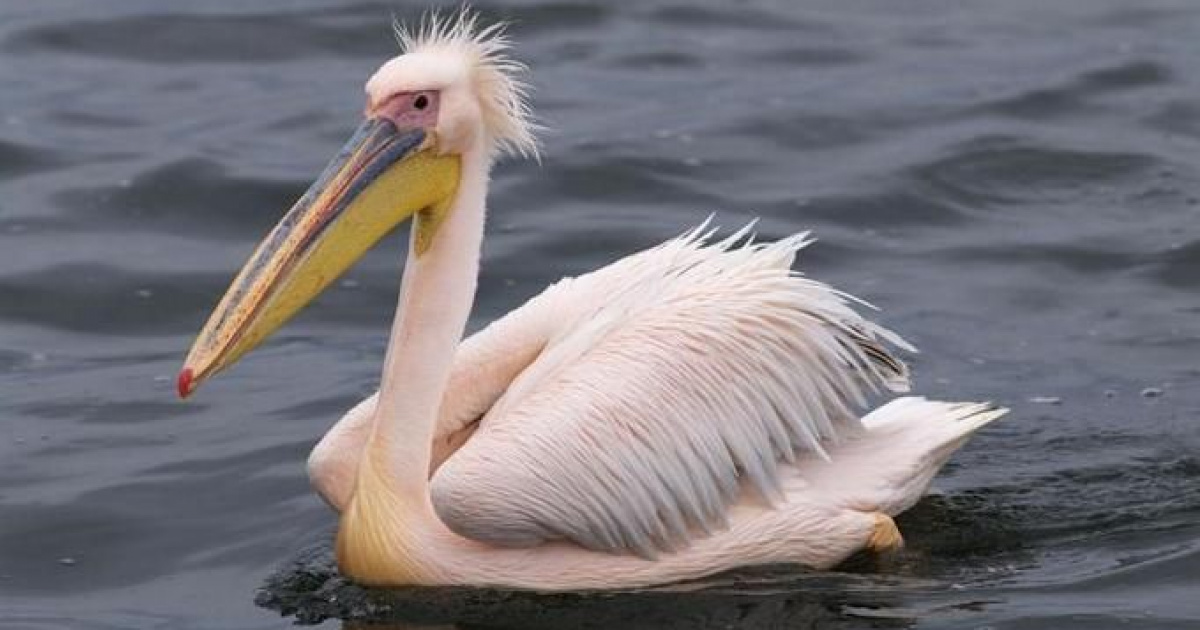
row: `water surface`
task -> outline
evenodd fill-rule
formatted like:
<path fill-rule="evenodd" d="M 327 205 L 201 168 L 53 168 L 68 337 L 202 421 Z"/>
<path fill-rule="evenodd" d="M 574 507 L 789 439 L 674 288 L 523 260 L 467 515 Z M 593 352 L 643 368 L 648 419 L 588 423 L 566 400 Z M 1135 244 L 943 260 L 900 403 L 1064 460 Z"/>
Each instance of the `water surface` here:
<path fill-rule="evenodd" d="M 757 216 L 768 239 L 811 228 L 821 240 L 801 257 L 802 269 L 883 307 L 878 317 L 923 349 L 912 359 L 918 392 L 948 399 L 993 399 L 1015 410 L 961 450 L 937 481 L 938 492 L 901 520 L 911 547 L 887 563 L 858 560 L 834 574 L 752 573 L 667 592 L 532 599 L 493 593 L 404 593 L 375 611 L 391 619 L 488 627 L 639 627 L 1194 628 L 1200 625 L 1200 164 L 1200 6 L 1186 1 L 834 2 L 585 3 L 531 0 L 480 5 L 487 16 L 514 19 L 519 56 L 533 66 L 537 109 L 549 127 L 542 163 L 507 162 L 496 172 L 474 329 L 517 305 L 560 276 L 579 273 L 677 234 L 713 212 L 730 228 Z M 254 604 L 256 590 L 282 566 L 262 602 L 291 607 L 307 620 L 364 610 L 330 603 L 329 593 L 366 597 L 326 575 L 321 553 L 334 519 L 307 487 L 302 461 L 322 431 L 376 384 L 403 254 L 400 237 L 389 239 L 295 323 L 187 403 L 174 400 L 172 379 L 194 334 L 251 248 L 357 125 L 363 80 L 395 50 L 387 22 L 413 11 L 390 3 L 304 0 L 270 3 L 51 0 L 0 4 L 0 626 L 16 628 L 283 628 L 292 622 Z"/>

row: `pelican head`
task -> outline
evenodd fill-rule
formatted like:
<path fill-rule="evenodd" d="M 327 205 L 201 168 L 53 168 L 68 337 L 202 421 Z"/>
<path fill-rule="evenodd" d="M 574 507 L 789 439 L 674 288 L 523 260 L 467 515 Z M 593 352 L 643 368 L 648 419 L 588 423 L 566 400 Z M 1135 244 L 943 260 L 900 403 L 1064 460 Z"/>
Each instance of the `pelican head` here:
<path fill-rule="evenodd" d="M 500 24 L 476 30 L 474 15 L 466 11 L 450 22 L 431 18 L 414 32 L 396 28 L 403 53 L 383 64 L 367 82 L 364 119 L 343 148 L 258 247 L 232 283 L 191 348 L 178 379 L 178 394 L 185 398 L 204 380 L 237 361 L 304 307 L 378 241 L 407 218 L 417 216 L 413 245 L 417 255 L 428 249 L 452 206 L 459 185 L 462 156 L 475 152 L 490 160 L 500 152 L 531 154 L 536 151 L 521 64 L 505 57 L 509 44 Z"/>

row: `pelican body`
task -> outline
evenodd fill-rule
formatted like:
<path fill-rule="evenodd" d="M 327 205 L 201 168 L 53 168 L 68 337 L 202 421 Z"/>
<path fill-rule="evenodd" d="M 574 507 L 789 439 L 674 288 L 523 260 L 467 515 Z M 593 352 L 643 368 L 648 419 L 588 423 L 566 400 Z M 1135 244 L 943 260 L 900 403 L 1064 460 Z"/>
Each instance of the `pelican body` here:
<path fill-rule="evenodd" d="M 747 228 L 719 241 L 706 225 L 583 276 L 564 279 L 470 338 L 462 340 L 476 288 L 490 168 L 502 154 L 537 154 L 522 66 L 508 57 L 509 43 L 499 26 L 480 29 L 469 12 L 448 20 L 431 19 L 415 32 L 398 29 L 404 53 L 386 63 L 367 81 L 365 119 L 350 141 L 250 257 L 198 337 L 178 378 L 181 397 L 258 345 L 400 222 L 415 221 L 379 391 L 346 414 L 316 446 L 307 464 L 315 488 L 340 515 L 335 551 L 342 572 L 369 585 L 468 585 L 554 590 L 635 587 L 695 578 L 744 565 L 786 562 L 827 569 L 859 550 L 889 551 L 902 543 L 892 517 L 917 502 L 941 466 L 972 433 L 1006 412 L 986 404 L 953 404 L 902 396 L 862 416 L 868 394 L 907 391 L 910 376 L 892 348 L 912 350 L 899 336 L 861 317 L 855 299 L 791 270 L 794 258 L 811 240 L 802 233 L 771 243 L 755 243 Z"/>

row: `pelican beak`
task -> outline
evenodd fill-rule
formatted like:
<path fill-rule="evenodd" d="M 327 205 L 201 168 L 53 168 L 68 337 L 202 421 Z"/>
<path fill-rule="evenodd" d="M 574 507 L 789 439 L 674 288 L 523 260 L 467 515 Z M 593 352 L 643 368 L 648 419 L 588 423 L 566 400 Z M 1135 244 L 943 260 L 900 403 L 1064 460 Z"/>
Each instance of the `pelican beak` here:
<path fill-rule="evenodd" d="M 434 131 L 420 128 L 398 128 L 390 119 L 379 117 L 366 119 L 318 179 L 277 224 L 235 278 L 191 348 L 177 381 L 179 397 L 187 397 L 202 381 L 237 361 L 303 308 L 393 228 L 414 214 L 418 215 L 417 254 L 422 253 L 456 194 L 460 164 L 457 155 L 439 155 L 434 148 Z"/>

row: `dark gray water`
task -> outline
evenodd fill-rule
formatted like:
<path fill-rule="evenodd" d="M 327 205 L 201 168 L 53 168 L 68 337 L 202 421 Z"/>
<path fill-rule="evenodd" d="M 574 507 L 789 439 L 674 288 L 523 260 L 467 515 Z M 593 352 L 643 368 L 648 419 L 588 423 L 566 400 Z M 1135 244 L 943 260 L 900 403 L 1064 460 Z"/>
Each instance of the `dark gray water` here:
<path fill-rule="evenodd" d="M 1015 411 L 969 444 L 941 474 L 939 492 L 901 520 L 911 547 L 889 562 L 855 561 L 837 573 L 746 575 L 699 590 L 540 599 L 491 593 L 402 593 L 370 610 L 394 619 L 488 627 L 639 627 L 1200 628 L 1200 4 L 1188 1 L 823 2 L 585 3 L 535 1 L 482 5 L 486 15 L 515 18 L 520 56 L 534 67 L 538 110 L 550 127 L 543 163 L 507 162 L 497 171 L 475 328 L 548 284 L 672 236 L 715 211 L 727 227 L 760 215 L 767 238 L 811 227 L 822 240 L 801 258 L 805 270 L 884 307 L 880 318 L 923 348 L 913 362 L 919 392 L 950 399 L 996 399 Z M 362 82 L 394 49 L 387 21 L 416 11 L 384 2 L 93 2 L 83 0 L 0 3 L 0 628 L 282 628 L 291 622 L 254 605 L 255 591 L 282 566 L 261 600 L 309 618 L 371 611 L 340 603 L 370 598 L 323 574 L 322 558 L 296 555 L 325 541 L 334 519 L 307 487 L 302 462 L 310 446 L 345 409 L 374 387 L 398 282 L 399 238 L 389 240 L 296 323 L 186 403 L 174 400 L 172 379 L 193 336 L 237 267 L 358 122 Z"/>

